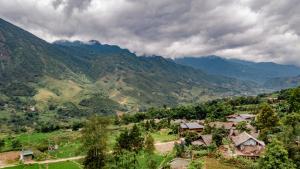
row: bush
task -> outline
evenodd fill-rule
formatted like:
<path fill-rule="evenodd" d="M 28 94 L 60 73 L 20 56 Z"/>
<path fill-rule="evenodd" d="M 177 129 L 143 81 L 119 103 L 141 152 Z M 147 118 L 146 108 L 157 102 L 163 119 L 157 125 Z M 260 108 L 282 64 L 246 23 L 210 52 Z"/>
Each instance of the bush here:
<path fill-rule="evenodd" d="M 194 160 L 189 164 L 188 169 L 201 169 L 203 166 L 203 162 L 200 160 Z"/>
<path fill-rule="evenodd" d="M 202 150 L 198 151 L 195 151 L 194 156 L 194 157 L 198 158 L 206 156 L 209 154 L 208 150 Z"/>
<path fill-rule="evenodd" d="M 15 139 L 14 138 L 11 142 L 11 145 L 13 149 L 20 149 L 22 146 L 21 142 L 19 140 Z"/>

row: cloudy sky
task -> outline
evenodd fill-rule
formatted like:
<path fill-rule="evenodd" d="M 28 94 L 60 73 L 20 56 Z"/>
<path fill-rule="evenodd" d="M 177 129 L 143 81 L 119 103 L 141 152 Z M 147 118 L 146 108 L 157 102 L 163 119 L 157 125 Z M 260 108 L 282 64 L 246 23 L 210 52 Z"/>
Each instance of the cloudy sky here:
<path fill-rule="evenodd" d="M 199 56 L 215 54 L 229 58 L 237 58 L 255 61 L 272 61 L 280 63 L 294 63 L 300 65 L 300 0 L 295 0 L 0 0 L 0 17 L 9 21 L 19 26 L 50 42 L 58 39 L 81 40 L 86 41 L 92 39 L 98 40 L 102 43 L 116 44 L 140 54 L 159 55 L 172 58 L 182 56 Z"/>

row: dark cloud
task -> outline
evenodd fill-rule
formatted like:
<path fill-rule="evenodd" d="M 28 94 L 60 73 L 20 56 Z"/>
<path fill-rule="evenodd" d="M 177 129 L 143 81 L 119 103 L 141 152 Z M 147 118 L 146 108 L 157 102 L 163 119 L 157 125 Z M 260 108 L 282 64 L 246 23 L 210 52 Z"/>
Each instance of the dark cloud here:
<path fill-rule="evenodd" d="M 277 0 L 273 1 L 265 0 L 185 0 L 88 0 L 45 0 L 41 1 L 29 0 L 20 1 L 16 0 L 0 0 L 1 11 L 0 16 L 50 41 L 58 39 L 84 40 L 95 39 L 105 43 L 117 44 L 140 54 L 161 55 L 166 57 L 195 56 L 214 54 L 232 58 L 238 58 L 256 61 L 273 61 L 283 63 L 295 63 L 299 65 L 300 41 L 300 0 Z"/>

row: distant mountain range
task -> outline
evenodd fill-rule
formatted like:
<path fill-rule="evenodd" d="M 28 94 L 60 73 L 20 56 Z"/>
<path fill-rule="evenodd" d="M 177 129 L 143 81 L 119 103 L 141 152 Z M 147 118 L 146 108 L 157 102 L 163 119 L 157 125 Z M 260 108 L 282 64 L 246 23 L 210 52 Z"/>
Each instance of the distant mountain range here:
<path fill-rule="evenodd" d="M 201 70 L 210 74 L 224 75 L 225 76 L 236 78 L 241 80 L 245 80 L 254 82 L 272 89 L 272 85 L 267 84 L 271 81 L 276 81 L 274 78 L 278 79 L 283 78 L 289 78 L 300 75 L 300 68 L 292 65 L 282 65 L 270 62 L 262 62 L 258 63 L 234 59 L 225 59 L 218 56 L 206 56 L 202 57 L 196 57 L 198 58 L 191 57 L 187 57 L 175 59 L 176 63 L 192 67 Z M 290 87 L 294 87 L 295 83 L 288 84 L 288 83 L 282 87 L 278 86 L 274 86 L 275 89 L 282 88 Z"/>
<path fill-rule="evenodd" d="M 220 75 L 214 75 L 208 74 L 201 70 L 175 63 L 174 61 L 159 56 L 147 57 L 140 57 L 129 51 L 113 45 L 104 45 L 95 40 L 87 42 L 73 41 L 57 41 L 51 44 L 16 26 L 0 19 L 0 102 L 11 103 L 17 98 L 27 98 L 25 104 L 36 104 L 40 110 L 47 110 L 50 105 L 60 105 L 66 108 L 65 104 L 93 111 L 97 108 L 101 108 L 98 103 L 101 102 L 102 108 L 108 105 L 122 111 L 131 110 L 140 110 L 147 107 L 153 106 L 172 105 L 180 103 L 186 103 L 227 96 L 255 94 L 261 91 L 258 85 L 233 78 Z M 102 93 L 101 98 L 93 99 L 96 93 Z M 98 102 L 93 101 L 98 99 Z"/>

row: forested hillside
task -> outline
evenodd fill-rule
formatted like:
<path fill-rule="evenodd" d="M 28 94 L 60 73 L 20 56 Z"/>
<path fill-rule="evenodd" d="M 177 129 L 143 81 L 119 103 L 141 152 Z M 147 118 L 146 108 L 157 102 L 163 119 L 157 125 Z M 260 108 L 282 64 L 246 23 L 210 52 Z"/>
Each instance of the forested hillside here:
<path fill-rule="evenodd" d="M 87 42 L 74 41 L 76 42 L 60 41 L 51 44 L 18 27 L 0 19 L 0 66 L 0 105 L 1 121 L 17 131 L 22 130 L 28 125 L 32 127 L 50 123 L 52 118 L 57 119 L 63 125 L 71 120 L 85 117 L 95 113 L 100 114 L 113 114 L 119 111 L 123 112 L 142 111 L 152 106 L 161 106 L 165 105 L 172 106 L 181 103 L 204 101 L 216 98 L 229 96 L 255 94 L 261 91 L 256 84 L 216 75 L 209 75 L 199 70 L 190 67 L 177 64 L 171 60 L 159 56 L 145 57 L 138 56 L 126 49 L 111 45 L 104 45 L 94 40 Z"/>

